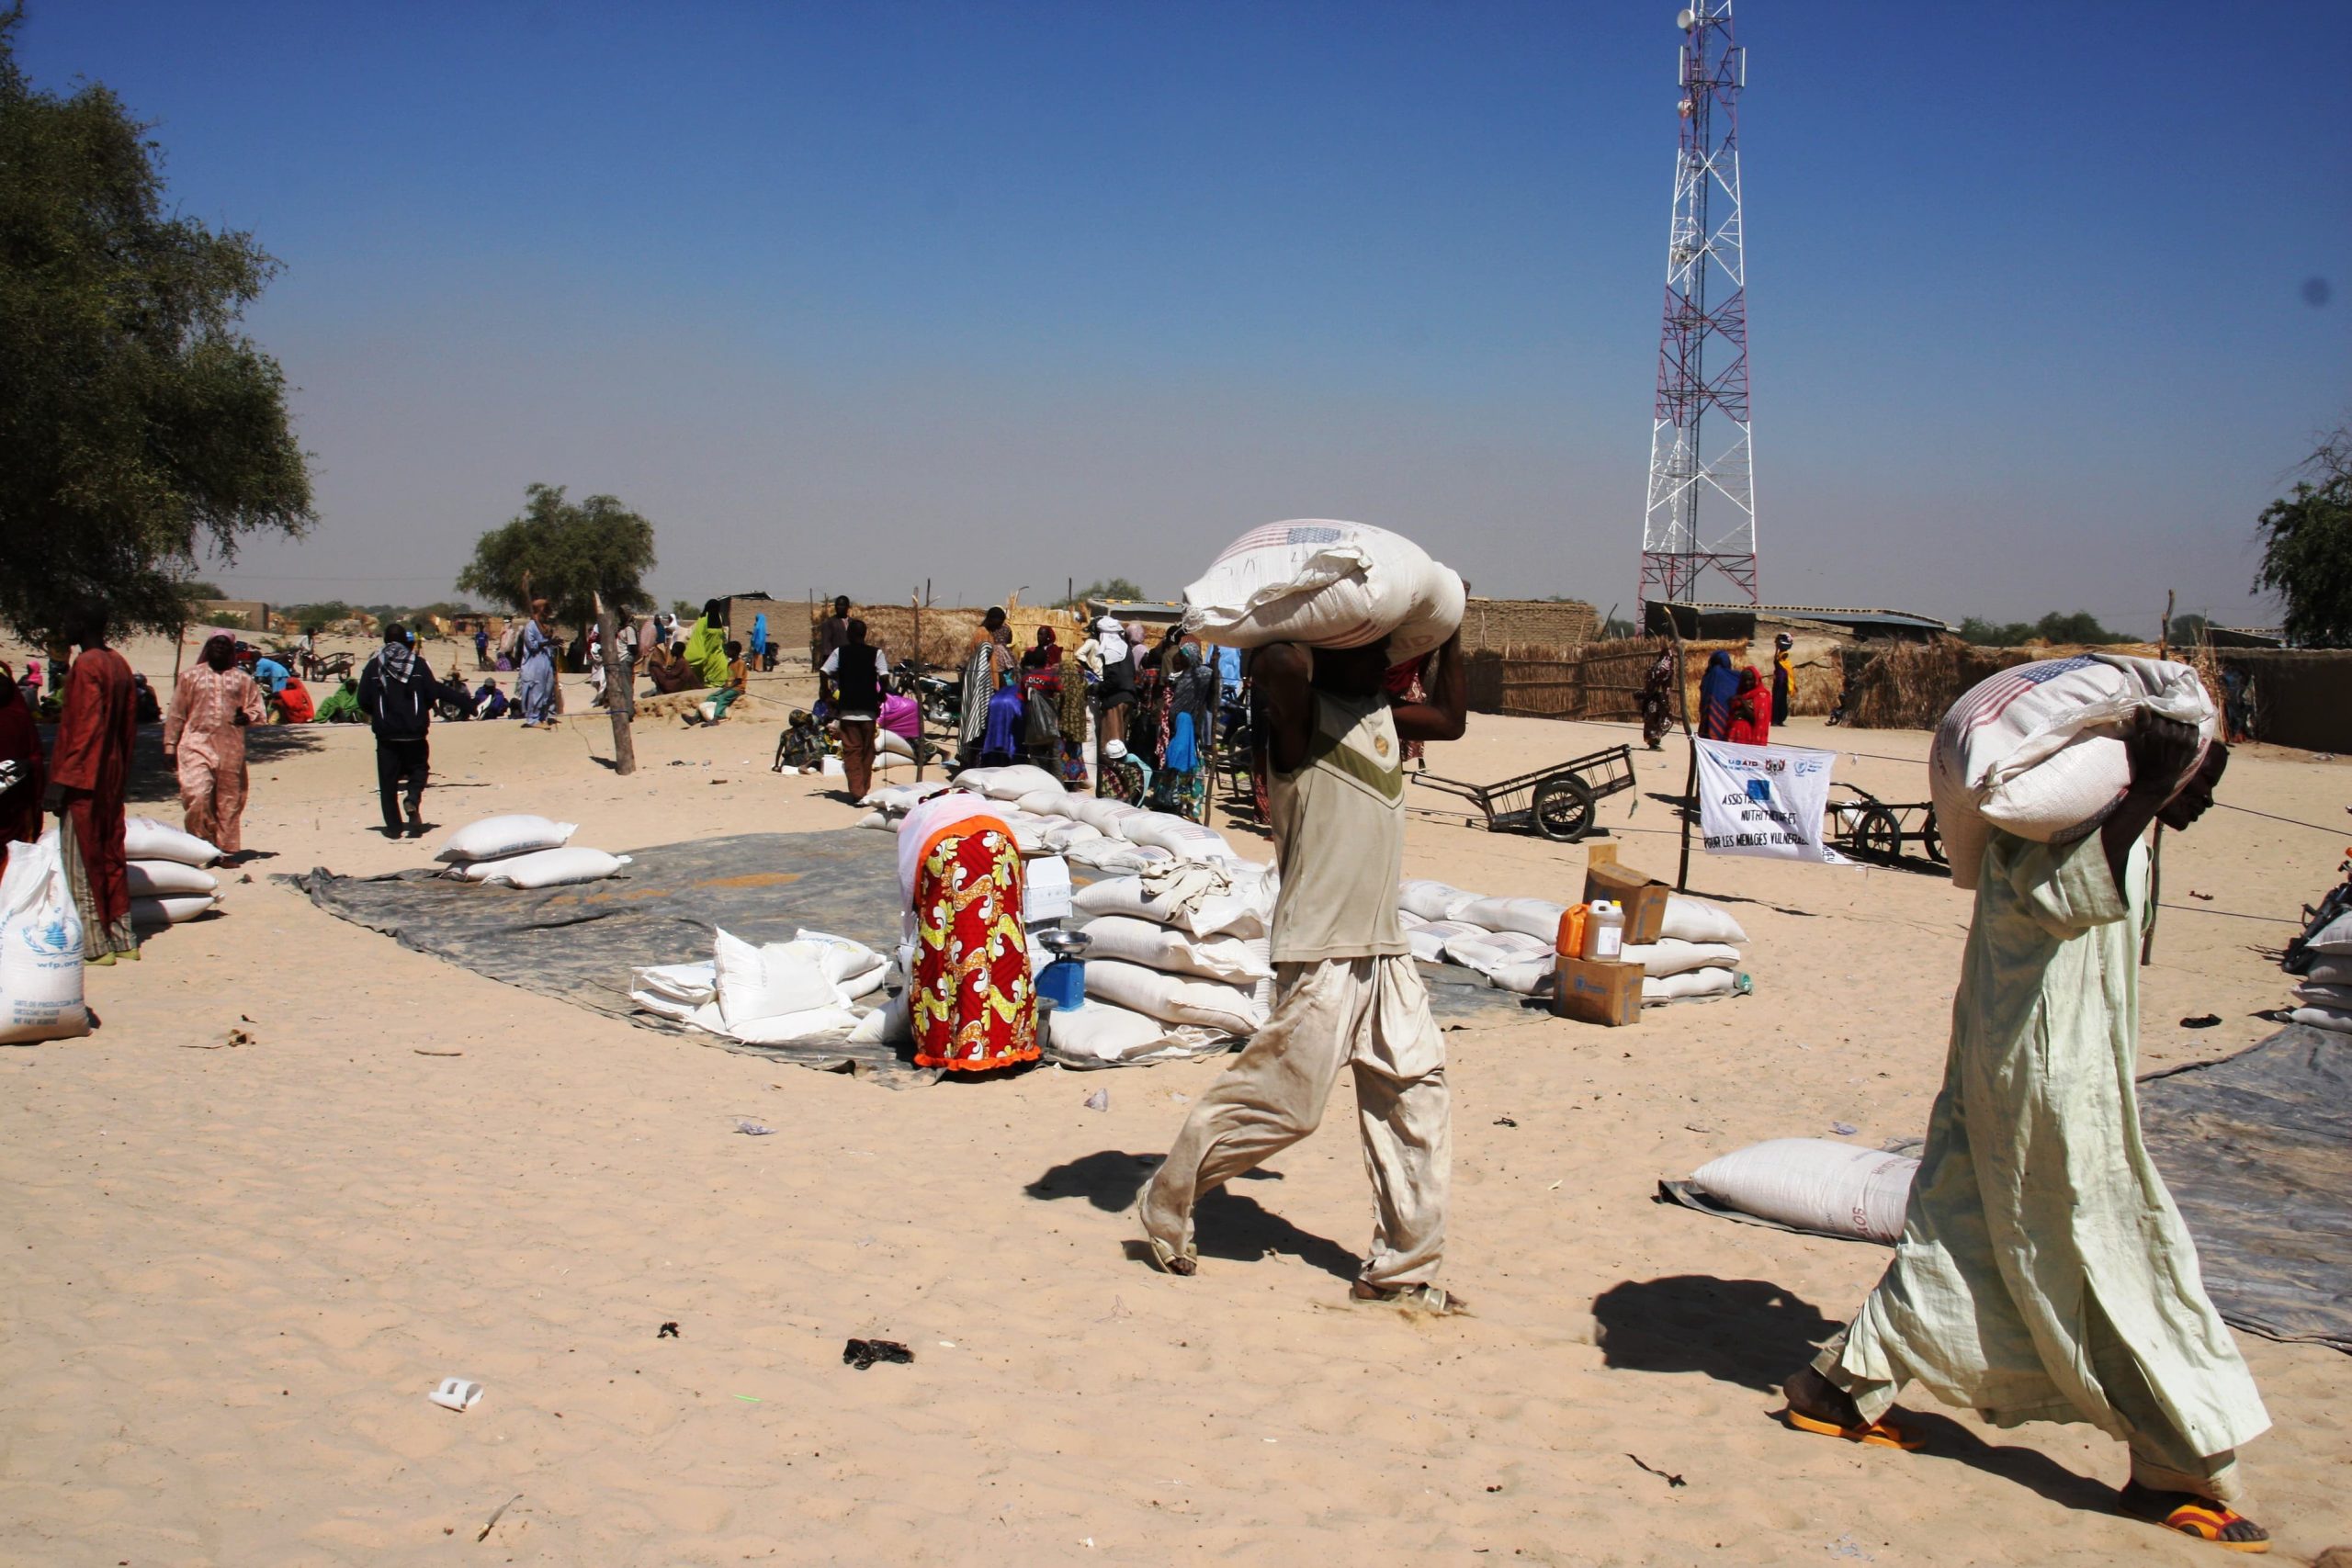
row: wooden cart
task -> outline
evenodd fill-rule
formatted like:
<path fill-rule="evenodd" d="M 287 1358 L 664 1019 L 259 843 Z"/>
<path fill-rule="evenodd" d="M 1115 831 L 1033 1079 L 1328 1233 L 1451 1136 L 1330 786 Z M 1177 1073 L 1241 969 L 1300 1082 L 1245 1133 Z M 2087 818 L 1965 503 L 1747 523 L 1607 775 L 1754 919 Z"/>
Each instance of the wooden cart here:
<path fill-rule="evenodd" d="M 1478 815 L 1418 807 L 1411 808 L 1426 816 L 1461 817 L 1467 826 L 1482 822 L 1487 830 L 1532 833 L 1570 843 L 1583 839 L 1595 823 L 1599 800 L 1634 787 L 1635 783 L 1630 746 L 1623 744 L 1492 784 L 1479 785 L 1419 771 L 1408 775 L 1412 783 L 1466 800 L 1478 808 Z"/>
<path fill-rule="evenodd" d="M 1829 799 L 1824 818 L 1830 845 L 1856 858 L 1887 865 L 1900 863 L 1905 844 L 1917 844 L 1935 863 L 1944 863 L 1945 859 L 1932 803 L 1888 803 L 1849 784 L 1837 782 L 1830 787 L 1846 795 Z"/>

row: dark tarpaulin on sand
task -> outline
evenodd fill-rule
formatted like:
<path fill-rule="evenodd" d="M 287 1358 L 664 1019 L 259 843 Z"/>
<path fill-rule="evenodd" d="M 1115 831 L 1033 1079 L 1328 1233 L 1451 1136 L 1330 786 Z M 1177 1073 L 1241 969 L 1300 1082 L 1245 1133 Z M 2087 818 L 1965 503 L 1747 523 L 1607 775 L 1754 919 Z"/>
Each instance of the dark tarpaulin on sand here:
<path fill-rule="evenodd" d="M 564 887 L 522 890 L 465 883 L 422 869 L 373 877 L 340 877 L 322 868 L 283 879 L 302 889 L 322 909 L 486 976 L 651 1029 L 736 1051 L 829 1070 L 846 1070 L 898 1085 L 932 1081 L 937 1072 L 916 1068 L 903 1047 L 883 1044 L 750 1045 L 636 1010 L 628 993 L 633 968 L 709 960 L 715 927 L 755 944 L 790 940 L 802 928 L 857 940 L 888 955 L 898 945 L 899 903 L 893 835 L 855 829 L 803 834 L 748 834 L 631 850 L 629 863 L 614 878 Z"/>
<path fill-rule="evenodd" d="M 2205 1284 L 2226 1321 L 2276 1340 L 2320 1342 L 2352 1354 L 2352 1037 L 2296 1023 L 2232 1058 L 2165 1071 L 2141 1081 L 2139 1096 L 2143 1135 L 2197 1243 Z"/>
<path fill-rule="evenodd" d="M 2352 1036 L 2291 1024 L 2268 1039 L 2233 1056 L 2152 1074 L 2138 1082 L 2142 1134 L 2197 1245 L 2204 1284 L 2225 1322 L 2276 1340 L 2315 1342 L 2352 1354 Z M 1661 1181 L 1658 1198 L 1724 1218 L 1785 1230 L 1792 1227 L 1736 1212 L 1684 1181 Z"/>
<path fill-rule="evenodd" d="M 714 927 L 755 944 L 790 940 L 802 928 L 847 936 L 888 955 L 898 948 L 899 904 L 894 834 L 851 829 L 813 833 L 737 835 L 635 850 L 616 877 L 589 884 L 530 891 L 464 883 L 424 868 L 372 877 L 341 877 L 323 868 L 280 879 L 304 890 L 320 908 L 484 976 L 651 1029 L 746 1054 L 868 1076 L 896 1085 L 933 1081 L 939 1074 L 913 1066 L 908 1047 L 881 1044 L 750 1045 L 637 1010 L 629 996 L 632 969 L 709 959 Z M 1517 1007 L 1521 999 L 1455 966 L 1425 965 L 1434 1015 L 1448 1025 Z"/>

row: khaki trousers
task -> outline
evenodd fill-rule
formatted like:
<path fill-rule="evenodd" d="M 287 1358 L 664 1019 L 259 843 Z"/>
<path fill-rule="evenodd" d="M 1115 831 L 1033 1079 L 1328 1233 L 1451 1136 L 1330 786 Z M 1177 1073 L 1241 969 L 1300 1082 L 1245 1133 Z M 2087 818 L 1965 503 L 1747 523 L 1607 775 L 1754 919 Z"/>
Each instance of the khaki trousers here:
<path fill-rule="evenodd" d="M 1450 1103 L 1441 1039 L 1430 1013 L 1426 990 L 1410 956 L 1340 959 L 1277 965 L 1277 998 L 1267 1024 L 1198 1101 L 1140 1201 L 1139 1214 L 1147 1235 L 1176 1255 L 1193 1257 L 1193 1212 L 1201 1195 L 1261 1164 L 1317 1129 L 1342 1067 L 1352 1066 L 1365 1160 L 1376 1201 L 1375 1230 L 1361 1279 L 1384 1287 L 1431 1281 L 1441 1265 L 1450 1188 Z"/>

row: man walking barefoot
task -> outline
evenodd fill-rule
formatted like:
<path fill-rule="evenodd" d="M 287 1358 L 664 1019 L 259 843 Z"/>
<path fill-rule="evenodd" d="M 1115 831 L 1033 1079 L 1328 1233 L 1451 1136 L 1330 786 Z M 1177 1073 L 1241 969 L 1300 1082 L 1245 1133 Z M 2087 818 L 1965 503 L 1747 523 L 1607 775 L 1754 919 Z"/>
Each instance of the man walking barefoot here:
<path fill-rule="evenodd" d="M 2228 1506 L 2241 1495 L 2234 1451 L 2270 1424 L 2249 1372 L 2203 1289 L 2195 1247 L 2140 1136 L 2134 1086 L 2141 933 L 2149 905 L 2149 855 L 2142 838 L 2152 820 L 2184 830 L 2210 806 L 2228 752 L 2218 741 L 2200 755 L 2195 728 L 2144 714 L 2129 739 L 2131 787 L 2098 831 L 2068 845 L 2031 842 L 1995 830 L 1984 851 L 1945 1071 L 1894 1260 L 1848 1329 L 1785 1386 L 1791 1427 L 1875 1446 L 1914 1450 L 1919 1442 L 1883 1418 L 1907 1380 L 2004 1427 L 2030 1420 L 2087 1421 L 2129 1445 L 2132 1478 L 2119 1495 L 2122 1512 L 2238 1551 L 2267 1551 L 2268 1534 Z"/>
<path fill-rule="evenodd" d="M 1251 668 L 1264 706 L 1271 808 L 1282 883 L 1271 930 L 1277 997 L 1267 1024 L 1202 1097 L 1142 1197 L 1138 1213 L 1154 1260 L 1172 1274 L 1195 1271 L 1193 1213 L 1202 1194 L 1255 1168 L 1316 1130 L 1342 1067 L 1352 1068 L 1363 1147 L 1378 1210 L 1373 1244 L 1351 1298 L 1443 1312 L 1461 1305 L 1438 1285 L 1450 1182 L 1450 1104 L 1442 1043 L 1396 911 L 1403 844 L 1404 740 L 1453 740 L 1464 732 L 1465 691 L 1457 635 L 1441 651 L 1425 702 L 1395 705 L 1384 686 L 1389 665 L 1385 643 L 1342 651 L 1279 644 L 1259 650 Z"/>

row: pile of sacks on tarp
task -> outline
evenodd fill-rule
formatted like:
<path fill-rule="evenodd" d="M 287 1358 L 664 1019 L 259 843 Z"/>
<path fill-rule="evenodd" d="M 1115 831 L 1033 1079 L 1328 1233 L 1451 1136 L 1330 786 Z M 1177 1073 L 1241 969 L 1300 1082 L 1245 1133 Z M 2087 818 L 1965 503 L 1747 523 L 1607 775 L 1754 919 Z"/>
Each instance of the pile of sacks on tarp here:
<path fill-rule="evenodd" d="M 601 880 L 616 875 L 630 859 L 568 842 L 578 826 L 531 814 L 504 814 L 478 820 L 454 832 L 435 858 L 445 865 L 443 875 L 472 883 L 524 889 L 538 889 Z"/>
<path fill-rule="evenodd" d="M 949 782 L 883 785 L 860 801 L 870 810 L 858 825 L 894 832 L 912 807 L 947 788 L 979 795 L 999 805 L 1000 814 L 1023 854 L 1059 854 L 1075 864 L 1107 874 L 1135 874 L 1153 865 L 1184 862 L 1225 862 L 1246 865 L 1222 833 L 1173 814 L 1147 810 L 1115 799 L 1071 793 L 1046 770 L 1027 763 L 1003 767 L 967 769 Z"/>
<path fill-rule="evenodd" d="M 1052 1059 L 1075 1066 L 1123 1066 L 1208 1054 L 1252 1037 L 1265 1024 L 1272 1006 L 1273 972 L 1267 932 L 1280 881 L 1273 868 L 1221 857 L 1156 862 L 1136 874 L 1105 877 L 1077 891 L 1071 903 L 1085 939 L 1085 1005 L 1051 1012 L 1046 1021 L 1046 1048 Z"/>
<path fill-rule="evenodd" d="M 128 861 L 127 879 L 131 897 L 130 918 L 136 931 L 156 931 L 208 914 L 218 905 L 219 882 L 210 868 L 220 861 L 221 852 L 209 842 L 146 817 L 129 817 L 125 822 L 125 851 Z"/>
<path fill-rule="evenodd" d="M 2338 1032 L 2352 1033 L 2352 882 L 2338 886 L 2308 919 L 2304 931 L 2288 947 L 2283 966 L 2296 981 L 2290 1018 L 2295 1022 Z"/>
<path fill-rule="evenodd" d="M 1552 987 L 1559 927 L 1567 906 L 1542 899 L 1487 897 L 1431 880 L 1407 880 L 1399 889 L 1399 915 L 1417 959 L 1467 966 L 1501 988 L 1523 995 L 1544 995 Z M 1727 911 L 1703 900 L 1678 894 L 1669 896 L 1658 942 L 1624 944 L 1620 959 L 1643 965 L 1643 1005 L 1712 998 L 1743 993 L 1751 987 L 1740 965 L 1747 933 Z"/>
<path fill-rule="evenodd" d="M 800 929 L 793 940 L 755 946 L 717 929 L 712 960 L 639 968 L 632 972 L 631 998 L 640 1008 L 694 1028 L 756 1045 L 878 1043 L 906 1039 L 910 1033 L 903 993 L 876 1007 L 872 1000 L 884 989 L 890 968 L 882 954 L 848 938 Z"/>

